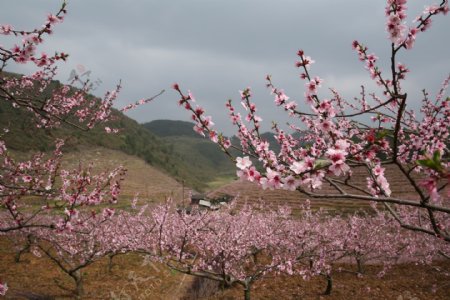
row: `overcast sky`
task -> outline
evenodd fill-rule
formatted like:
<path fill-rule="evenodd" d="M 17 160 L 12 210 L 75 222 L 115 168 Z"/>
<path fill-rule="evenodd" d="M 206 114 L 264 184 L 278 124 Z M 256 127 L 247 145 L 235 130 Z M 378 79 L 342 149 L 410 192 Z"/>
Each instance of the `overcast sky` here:
<path fill-rule="evenodd" d="M 123 89 L 116 107 L 122 107 L 142 98 L 151 96 L 166 88 L 166 93 L 150 104 L 130 112 L 129 116 L 142 123 L 157 119 L 174 119 L 189 120 L 189 114 L 177 105 L 178 96 L 169 86 L 177 81 L 183 90 L 190 89 L 221 130 L 228 134 L 233 132 L 224 107 L 225 101 L 230 98 L 238 103 L 240 90 L 248 86 L 252 87 L 266 131 L 274 120 L 286 122 L 285 114 L 274 106 L 272 97 L 265 87 L 265 76 L 270 73 L 275 84 L 284 89 L 291 98 L 301 103 L 303 99 L 304 85 L 298 77 L 299 70 L 294 67 L 297 49 L 302 49 L 316 61 L 310 72 L 325 79 L 324 88 L 335 88 L 350 99 L 359 94 L 361 84 L 367 85 L 369 91 L 378 91 L 371 83 L 367 72 L 351 47 L 351 42 L 355 39 L 365 44 L 385 62 L 389 59 L 389 43 L 385 30 L 384 1 L 354 0 L 280 0 L 276 1 L 254 0 L 174 0 L 170 1 L 136 0 L 68 0 L 68 16 L 39 50 L 47 52 L 62 51 L 70 53 L 69 62 L 60 66 L 58 79 L 66 83 L 72 69 L 83 68 L 91 71 L 91 80 L 101 79 L 102 85 L 94 92 L 100 96 L 105 90 L 113 88 L 118 81 L 122 79 Z M 426 88 L 433 95 L 449 72 L 450 18 L 441 15 L 434 19 L 431 31 L 418 35 L 415 49 L 403 53 L 398 58 L 412 70 L 405 88 L 412 105 L 419 103 L 421 89 Z M 0 24 L 12 24 L 15 28 L 28 29 L 41 25 L 49 12 L 57 12 L 61 1 L 49 0 L 1 0 L 0 5 Z M 408 5 L 408 24 L 423 10 L 424 6 L 435 2 L 415 0 Z M 30 72 L 29 67 L 10 65 L 9 71 Z M 1 36 L 0 44 L 7 46 L 12 41 Z M 319 95 L 325 97 L 330 95 L 323 87 Z M 380 62 L 380 66 L 387 72 L 388 64 Z"/>

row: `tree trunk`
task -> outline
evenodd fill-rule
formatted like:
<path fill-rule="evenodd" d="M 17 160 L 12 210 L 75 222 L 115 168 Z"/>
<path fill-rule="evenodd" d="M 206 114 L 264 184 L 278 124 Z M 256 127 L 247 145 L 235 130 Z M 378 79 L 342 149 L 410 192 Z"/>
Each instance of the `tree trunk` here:
<path fill-rule="evenodd" d="M 332 278 L 328 273 L 326 276 L 327 281 L 327 285 L 326 289 L 324 293 L 324 295 L 330 295 L 332 291 Z"/>
<path fill-rule="evenodd" d="M 25 252 L 29 252 L 30 246 L 28 243 L 27 245 L 16 253 L 15 258 L 15 263 L 19 263 L 21 259 L 22 254 L 27 253 Z"/>
<path fill-rule="evenodd" d="M 108 261 L 108 273 L 111 273 L 112 271 L 113 266 L 114 262 L 113 264 L 113 259 L 115 255 L 110 255 L 112 254 L 108 255 L 109 260 Z"/>
<path fill-rule="evenodd" d="M 244 299 L 246 300 L 250 300 L 250 296 L 251 290 L 252 281 L 250 280 L 246 280 L 244 283 Z"/>
<path fill-rule="evenodd" d="M 76 286 L 74 293 L 75 292 L 76 299 L 82 299 L 84 294 L 83 280 L 81 271 L 79 270 L 78 270 L 71 274 L 71 277 L 74 279 Z"/>
<path fill-rule="evenodd" d="M 24 247 L 16 253 L 15 258 L 15 262 L 18 263 L 20 262 L 22 254 L 27 253 L 25 252 L 30 252 L 31 244 L 32 244 L 31 235 L 28 235 L 27 237 L 27 241 Z"/>
<path fill-rule="evenodd" d="M 246 300 L 250 300 L 250 286 L 249 286 L 245 288 L 244 291 L 244 299 Z"/>
<path fill-rule="evenodd" d="M 358 268 L 357 272 L 361 274 L 364 274 L 364 268 L 362 260 L 360 257 L 356 257 L 357 267 Z"/>

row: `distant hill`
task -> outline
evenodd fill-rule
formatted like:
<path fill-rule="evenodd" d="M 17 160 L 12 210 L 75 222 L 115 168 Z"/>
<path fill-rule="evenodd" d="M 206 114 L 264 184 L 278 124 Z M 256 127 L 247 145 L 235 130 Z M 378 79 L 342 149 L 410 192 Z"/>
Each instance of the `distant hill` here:
<path fill-rule="evenodd" d="M 211 182 L 227 182 L 231 180 L 235 177 L 236 172 L 234 164 L 221 150 L 216 144 L 196 133 L 193 129 L 194 123 L 182 121 L 164 120 L 156 120 L 141 125 L 154 133 L 168 145 L 169 145 L 175 154 L 182 159 L 196 177 L 210 185 Z"/>
<path fill-rule="evenodd" d="M 142 124 L 142 125 L 156 135 L 160 137 L 181 136 L 190 137 L 199 139 L 203 138 L 193 130 L 194 124 L 190 122 L 173 120 L 155 120 L 150 122 Z"/>
<path fill-rule="evenodd" d="M 267 141 L 270 145 L 270 149 L 276 152 L 277 153 L 279 152 L 281 148 L 274 136 L 276 135 L 272 132 L 265 132 L 261 134 L 261 137 Z"/>

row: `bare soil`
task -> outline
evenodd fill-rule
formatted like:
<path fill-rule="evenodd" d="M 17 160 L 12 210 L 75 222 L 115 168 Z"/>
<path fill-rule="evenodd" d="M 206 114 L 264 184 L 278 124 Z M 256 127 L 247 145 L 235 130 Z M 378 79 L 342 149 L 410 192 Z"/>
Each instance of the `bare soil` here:
<path fill-rule="evenodd" d="M 445 262 L 437 262 L 432 266 L 417 266 L 413 264 L 397 265 L 382 278 L 376 277 L 382 267 L 374 266 L 367 266 L 365 275 L 359 276 L 348 271 L 334 271 L 333 276 L 333 290 L 331 295 L 327 296 L 322 295 L 326 287 L 325 277 L 319 277 L 306 281 L 297 276 L 277 275 L 270 275 L 254 284 L 252 291 L 252 299 L 306 299 L 393 299 L 397 300 L 438 299 L 450 299 L 450 261 Z M 164 266 L 156 263 L 151 263 L 141 254 L 131 253 L 114 257 L 112 270 L 108 271 L 108 259 L 106 258 L 83 269 L 85 294 L 81 299 L 162 299 L 186 299 L 194 280 L 191 276 L 172 271 Z M 73 290 L 74 284 L 71 278 L 59 270 L 57 266 L 45 257 L 37 257 L 30 253 L 24 254 L 20 263 L 14 263 L 14 252 L 9 241 L 0 237 L 0 279 L 8 283 L 9 290 L 4 299 L 74 299 Z M 244 294 L 241 286 L 223 289 L 212 286 L 211 295 L 200 299 L 216 300 L 242 299 Z M 351 265 L 336 266 L 335 270 L 339 268 L 354 271 L 355 267 Z"/>
<path fill-rule="evenodd" d="M 440 263 L 433 266 L 417 266 L 413 264 L 397 265 L 383 277 L 379 278 L 377 274 L 381 270 L 381 266 L 367 266 L 365 275 L 361 276 L 345 271 L 337 271 L 332 274 L 333 282 L 333 287 L 331 295 L 323 295 L 327 285 L 326 277 L 316 277 L 307 281 L 303 280 L 297 276 L 288 276 L 284 275 L 270 276 L 254 284 L 252 291 L 252 299 L 293 299 L 314 300 L 319 299 L 323 300 L 377 299 L 412 300 L 450 299 L 450 278 L 444 274 L 443 269 L 450 270 L 450 262 Z M 243 299 L 243 291 L 241 287 L 235 287 L 231 289 L 220 291 L 213 296 L 205 299 L 212 300 L 220 300 Z M 342 266 L 348 269 L 354 268 L 354 266 Z"/>

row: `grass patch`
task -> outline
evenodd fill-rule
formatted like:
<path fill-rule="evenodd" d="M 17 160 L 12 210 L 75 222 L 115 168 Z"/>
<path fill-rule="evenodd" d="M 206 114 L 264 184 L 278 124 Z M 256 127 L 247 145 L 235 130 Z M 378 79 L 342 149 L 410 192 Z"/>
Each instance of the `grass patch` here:
<path fill-rule="evenodd" d="M 210 190 L 214 190 L 221 187 L 226 185 L 236 180 L 236 177 L 231 175 L 223 175 L 215 178 L 211 181 L 207 183 L 207 188 Z"/>

